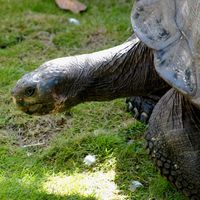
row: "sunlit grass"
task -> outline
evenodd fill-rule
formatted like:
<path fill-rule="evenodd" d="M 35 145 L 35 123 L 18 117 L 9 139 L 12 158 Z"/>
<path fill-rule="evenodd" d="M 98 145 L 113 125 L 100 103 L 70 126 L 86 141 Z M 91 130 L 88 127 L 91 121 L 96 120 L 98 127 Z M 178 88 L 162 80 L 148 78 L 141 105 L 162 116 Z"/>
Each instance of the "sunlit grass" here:
<path fill-rule="evenodd" d="M 50 194 L 57 194 L 61 196 L 76 194 L 80 194 L 82 196 L 89 197 L 93 196 L 97 199 L 107 200 L 106 199 L 112 200 L 125 199 L 126 197 L 122 195 L 119 194 L 119 191 L 115 182 L 114 183 L 115 177 L 115 171 L 101 172 L 103 171 L 98 171 L 91 173 L 93 172 L 76 173 L 70 176 L 61 175 L 57 176 L 52 176 L 48 177 L 47 181 L 43 184 L 44 191 L 45 191 Z"/>

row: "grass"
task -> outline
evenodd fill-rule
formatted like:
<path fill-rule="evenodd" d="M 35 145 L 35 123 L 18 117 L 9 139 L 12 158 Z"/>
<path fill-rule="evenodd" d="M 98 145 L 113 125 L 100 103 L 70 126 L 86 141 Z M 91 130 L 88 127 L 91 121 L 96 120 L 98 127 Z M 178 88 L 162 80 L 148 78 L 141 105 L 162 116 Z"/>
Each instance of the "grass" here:
<path fill-rule="evenodd" d="M 183 200 L 184 198 L 173 189 L 165 179 L 161 177 L 149 159 L 143 147 L 144 141 L 143 136 L 146 126 L 134 120 L 130 114 L 126 113 L 126 107 L 123 99 L 116 100 L 111 102 L 93 103 L 82 104 L 72 109 L 71 113 L 66 113 L 42 117 L 30 117 L 16 110 L 11 100 L 10 91 L 18 79 L 25 73 L 34 69 L 47 60 L 58 57 L 91 52 L 117 45 L 125 40 L 131 35 L 132 31 L 129 18 L 132 5 L 131 1 L 121 0 L 96 1 L 88 0 L 82 1 L 89 7 L 86 12 L 77 15 L 57 9 L 53 0 L 17 0 L 13 1 L 7 0 L 0 0 L 0 26 L 1 30 L 0 41 L 0 189 L 0 200 L 7 200 L 100 200 L 148 200 Z M 86 166 L 83 162 L 84 157 L 89 154 L 96 155 L 96 163 L 92 166 Z M 140 181 L 144 186 L 133 192 L 129 189 L 132 180 Z M 81 26 L 76 26 L 69 23 L 68 19 L 73 17 L 80 20 Z M 29 144 L 40 144 L 35 146 Z"/>

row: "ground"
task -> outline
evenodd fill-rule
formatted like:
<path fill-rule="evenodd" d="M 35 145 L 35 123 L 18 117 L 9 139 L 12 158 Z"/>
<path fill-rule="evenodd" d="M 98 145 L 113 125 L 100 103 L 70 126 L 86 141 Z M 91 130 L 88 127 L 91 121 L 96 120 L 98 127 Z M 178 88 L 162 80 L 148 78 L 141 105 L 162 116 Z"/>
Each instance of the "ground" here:
<path fill-rule="evenodd" d="M 10 90 L 22 75 L 34 69 L 47 60 L 58 57 L 91 52 L 110 47 L 119 44 L 128 38 L 132 33 L 130 22 L 130 14 L 133 3 L 127 0 L 112 0 L 102 1 L 82 0 L 88 7 L 87 11 L 77 15 L 59 10 L 53 0 L 17 0 L 13 1 L 7 0 L 0 0 L 0 94 L 0 200 L 65 200 L 146 200 L 184 200 L 165 179 L 161 177 L 148 157 L 145 149 L 143 136 L 146 126 L 133 119 L 131 115 L 126 112 L 125 100 L 121 99 L 110 102 L 82 104 L 73 108 L 71 112 L 42 117 L 32 117 L 17 111 L 11 100 Z M 84 157 L 90 154 L 96 156 L 95 165 L 87 166 L 83 163 Z M 144 185 L 135 191 L 131 190 L 131 181 L 139 181 Z M 80 22 L 79 26 L 68 23 L 68 18 L 77 18 Z"/>

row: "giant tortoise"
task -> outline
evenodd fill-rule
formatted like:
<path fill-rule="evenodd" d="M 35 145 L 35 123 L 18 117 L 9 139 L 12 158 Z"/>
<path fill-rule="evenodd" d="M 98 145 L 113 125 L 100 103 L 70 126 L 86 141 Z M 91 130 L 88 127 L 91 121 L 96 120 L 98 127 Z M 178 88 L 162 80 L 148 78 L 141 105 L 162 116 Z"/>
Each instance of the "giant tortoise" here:
<path fill-rule="evenodd" d="M 137 0 L 131 15 L 132 24 L 135 34 L 122 44 L 116 47 L 93 53 L 55 59 L 44 63 L 38 69 L 23 76 L 17 83 L 12 92 L 13 98 L 18 108 L 28 114 L 33 114 L 42 115 L 62 111 L 70 108 L 80 103 L 88 101 L 101 101 L 110 100 L 121 97 L 138 96 L 146 97 L 158 94 L 162 94 L 160 99 L 156 105 L 150 118 L 148 129 L 145 136 L 149 153 L 162 174 L 180 191 L 186 196 L 191 199 L 200 199 L 200 78 L 200 23 L 200 0 Z"/>

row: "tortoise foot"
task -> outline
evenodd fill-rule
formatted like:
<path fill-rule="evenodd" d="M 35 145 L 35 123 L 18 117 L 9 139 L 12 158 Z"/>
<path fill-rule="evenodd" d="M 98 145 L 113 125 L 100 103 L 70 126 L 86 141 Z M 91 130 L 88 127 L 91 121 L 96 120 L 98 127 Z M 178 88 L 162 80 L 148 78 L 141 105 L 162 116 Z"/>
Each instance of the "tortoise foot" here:
<path fill-rule="evenodd" d="M 150 117 L 154 108 L 154 107 L 157 103 L 160 98 L 161 97 L 155 96 L 146 97 L 138 96 L 134 96 L 126 99 L 127 107 L 128 112 L 131 112 L 132 113 L 134 118 L 144 123 L 148 123 Z"/>
<path fill-rule="evenodd" d="M 177 189 L 179 191 L 183 193 L 188 199 L 195 200 L 200 200 L 200 197 L 199 190 L 193 182 L 189 180 L 188 179 L 187 175 L 183 173 L 182 169 L 180 169 L 179 164 L 175 162 L 170 158 L 170 154 L 165 148 L 165 144 L 159 141 L 153 140 L 155 139 L 150 137 L 151 133 L 147 132 L 145 138 L 146 136 L 146 148 L 150 157 L 153 161 L 157 168 L 160 172 L 162 176 L 166 177 L 168 181 L 172 183 Z"/>

